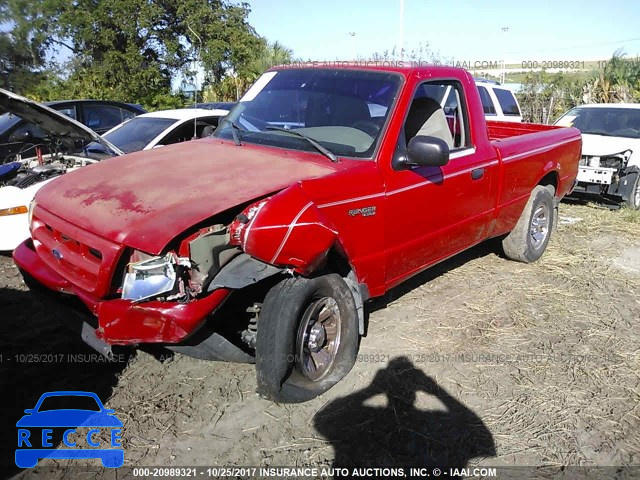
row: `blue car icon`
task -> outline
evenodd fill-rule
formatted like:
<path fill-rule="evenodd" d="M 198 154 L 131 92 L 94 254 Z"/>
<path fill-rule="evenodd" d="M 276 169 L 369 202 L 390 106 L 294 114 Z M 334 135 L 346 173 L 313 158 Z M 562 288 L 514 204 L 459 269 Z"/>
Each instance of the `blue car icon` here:
<path fill-rule="evenodd" d="M 75 391 L 46 392 L 40 398 L 34 408 L 25 410 L 25 415 L 15 424 L 18 428 L 18 447 L 15 452 L 16 465 L 21 468 L 30 468 L 36 466 L 39 459 L 45 458 L 64 459 L 82 459 L 99 458 L 104 467 L 115 468 L 122 466 L 124 462 L 124 452 L 120 442 L 122 423 L 114 414 L 114 410 L 106 409 L 97 395 L 91 392 Z M 70 435 L 76 434 L 75 428 L 89 427 L 86 437 L 87 447 L 77 447 L 75 442 L 70 440 Z M 53 428 L 61 429 L 66 428 L 62 437 L 62 442 L 66 448 L 54 448 L 52 441 Z M 110 429 L 110 441 L 106 446 L 98 436 L 105 429 Z M 83 408 L 67 408 L 63 406 L 81 404 Z"/>

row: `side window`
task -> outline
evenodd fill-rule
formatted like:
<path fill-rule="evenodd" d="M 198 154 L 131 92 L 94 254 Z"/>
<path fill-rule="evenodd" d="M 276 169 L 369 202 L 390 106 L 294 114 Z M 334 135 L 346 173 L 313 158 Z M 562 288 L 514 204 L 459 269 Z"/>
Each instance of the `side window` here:
<path fill-rule="evenodd" d="M 83 105 L 85 122 L 86 125 L 93 130 L 105 131 L 123 122 L 122 110 L 120 108 L 108 105 L 101 105 L 96 104 L 92 105 Z"/>
<path fill-rule="evenodd" d="M 462 87 L 457 81 L 443 81 L 441 82 L 428 82 L 419 86 L 413 99 L 404 125 L 405 138 L 407 143 L 416 135 L 432 136 L 443 140 L 449 145 L 450 151 L 470 146 L 468 126 L 468 115 Z M 444 103 L 445 109 L 440 105 Z M 446 94 L 446 99 L 442 98 Z"/>
<path fill-rule="evenodd" d="M 494 105 L 492 101 L 486 88 L 482 86 L 477 86 L 483 107 L 484 113 L 490 115 L 496 115 L 496 110 Z"/>
<path fill-rule="evenodd" d="M 187 121 L 175 129 L 158 142 L 158 145 L 168 145 L 188 141 L 194 138 L 194 121 Z"/>
<path fill-rule="evenodd" d="M 217 116 L 211 117 L 199 117 L 196 129 L 196 133 L 198 138 L 202 138 L 211 136 L 217 127 L 220 119 L 223 117 Z"/>
<path fill-rule="evenodd" d="M 61 107 L 53 106 L 54 109 L 61 113 L 68 116 L 73 119 L 77 119 L 76 107 L 75 106 L 71 106 Z"/>
<path fill-rule="evenodd" d="M 510 90 L 502 89 L 498 88 L 494 88 L 494 92 L 498 100 L 504 115 L 515 116 L 519 116 L 520 112 L 514 96 Z"/>
<path fill-rule="evenodd" d="M 125 109 L 121 109 L 121 113 L 122 119 L 123 122 L 132 118 L 136 116 L 137 115 L 130 111 Z"/>
<path fill-rule="evenodd" d="M 213 117 L 209 117 L 199 118 L 197 121 L 202 122 L 206 125 L 211 125 L 209 126 L 217 127 L 220 119 L 223 117 L 217 116 Z"/>

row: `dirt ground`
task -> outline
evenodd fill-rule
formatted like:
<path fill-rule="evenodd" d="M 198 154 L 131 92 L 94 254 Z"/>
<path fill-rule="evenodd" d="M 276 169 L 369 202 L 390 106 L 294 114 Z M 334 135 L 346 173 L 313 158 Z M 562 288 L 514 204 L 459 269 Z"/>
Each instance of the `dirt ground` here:
<path fill-rule="evenodd" d="M 89 348 L 48 315 L 24 285 L 10 257 L 0 257 L 0 378 L 3 403 L 0 478 L 33 476 L 48 465 L 70 465 L 43 460 L 36 470 L 19 472 L 13 465 L 15 424 L 25 408 L 32 408 L 42 392 L 54 390 L 86 390 L 96 392 L 124 423 L 123 438 L 126 465 L 227 466 L 424 465 L 442 463 L 458 466 L 561 465 L 640 465 L 640 215 L 624 210 L 612 211 L 594 206 L 561 204 L 559 225 L 542 260 L 529 266 L 502 259 L 493 243 L 483 244 L 424 273 L 368 305 L 368 335 L 361 341 L 360 356 L 352 372 L 331 391 L 305 404 L 275 405 L 256 396 L 254 366 L 201 361 L 177 355 L 164 360 L 143 351 L 114 363 L 97 362 Z M 68 353 L 79 353 L 87 362 L 68 361 Z M 58 468 L 49 478 L 73 478 Z M 33 354 L 55 354 L 48 358 Z"/>

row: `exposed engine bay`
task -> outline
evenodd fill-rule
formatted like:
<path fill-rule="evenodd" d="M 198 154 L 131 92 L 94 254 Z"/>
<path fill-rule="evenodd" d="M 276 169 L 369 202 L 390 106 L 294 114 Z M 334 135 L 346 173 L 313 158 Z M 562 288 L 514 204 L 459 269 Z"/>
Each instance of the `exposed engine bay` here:
<path fill-rule="evenodd" d="M 622 169 L 626 167 L 633 151 L 629 150 L 617 153 L 603 156 L 597 156 L 583 155 L 579 162 L 580 166 L 611 168 L 618 170 Z"/>
<path fill-rule="evenodd" d="M 633 152 L 630 148 L 621 152 L 604 155 L 582 155 L 579 164 L 576 192 L 581 192 L 601 195 L 607 197 L 615 197 L 611 200 L 619 201 L 621 199 L 626 201 L 631 197 L 639 170 L 637 166 L 628 166 Z"/>
<path fill-rule="evenodd" d="M 84 156 L 52 154 L 32 158 L 19 162 L 11 162 L 22 164 L 13 168 L 7 168 L 4 174 L 0 172 L 0 187 L 5 186 L 12 186 L 23 189 L 81 167 L 98 162 L 100 160 Z"/>

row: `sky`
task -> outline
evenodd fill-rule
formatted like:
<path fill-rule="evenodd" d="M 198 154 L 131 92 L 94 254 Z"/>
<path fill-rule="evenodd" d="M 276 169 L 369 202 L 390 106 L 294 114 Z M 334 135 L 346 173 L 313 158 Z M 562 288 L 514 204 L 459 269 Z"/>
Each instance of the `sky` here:
<path fill-rule="evenodd" d="M 294 56 L 306 60 L 329 60 L 370 59 L 374 53 L 392 49 L 401 42 L 400 4 L 404 3 L 402 44 L 408 52 L 426 44 L 443 61 L 468 62 L 505 60 L 507 64 L 525 61 L 572 60 L 596 60 L 610 58 L 616 49 L 623 48 L 629 58 L 640 55 L 640 0 L 572 0 L 557 2 L 546 0 L 531 0 L 524 2 L 501 0 L 472 1 L 468 0 L 439 1 L 417 0 L 248 0 L 251 7 L 249 22 L 259 34 L 271 41 L 277 40 L 294 51 Z"/>

